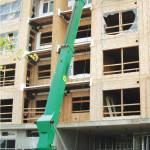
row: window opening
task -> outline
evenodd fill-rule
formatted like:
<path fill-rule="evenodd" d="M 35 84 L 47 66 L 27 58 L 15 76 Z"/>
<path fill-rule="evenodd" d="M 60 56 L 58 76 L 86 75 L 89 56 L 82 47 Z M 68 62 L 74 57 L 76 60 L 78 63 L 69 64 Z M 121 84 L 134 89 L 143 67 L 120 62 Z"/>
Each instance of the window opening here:
<path fill-rule="evenodd" d="M 106 117 L 112 117 L 123 116 L 140 115 L 140 92 L 139 88 L 136 88 L 132 89 L 128 89 L 114 90 L 104 91 L 103 93 L 104 97 L 103 104 L 103 116 Z"/>
<path fill-rule="evenodd" d="M 105 23 L 106 21 L 105 27 L 106 33 L 110 34 L 108 33 L 117 34 L 119 31 L 119 13 L 111 15 L 109 15 L 106 17 L 104 17 Z"/>
<path fill-rule="evenodd" d="M 85 73 L 89 74 L 90 72 L 90 60 L 89 59 L 87 60 L 74 61 L 74 75 L 81 74 L 85 74 Z"/>
<path fill-rule="evenodd" d="M 47 79 L 51 77 L 51 66 L 49 63 L 48 65 L 44 65 L 38 66 L 38 77 L 39 81 L 41 79 Z"/>
<path fill-rule="evenodd" d="M 16 133 L 8 132 L 2 132 L 2 136 L 14 136 L 15 134 Z"/>
<path fill-rule="evenodd" d="M 21 3 L 23 1 L 19 0 L 17 1 L 12 2 L 2 5 L 0 5 L 0 22 L 5 22 L 10 20 L 19 19 L 20 17 Z"/>
<path fill-rule="evenodd" d="M 40 100 L 36 101 L 36 109 L 37 107 L 36 112 L 37 112 L 36 115 L 40 115 L 44 114 L 44 111 L 46 106 L 47 100 Z"/>
<path fill-rule="evenodd" d="M 52 32 L 44 32 L 46 33 L 41 33 L 40 40 L 40 46 L 43 46 L 53 44 L 51 43 L 52 41 Z"/>
<path fill-rule="evenodd" d="M 34 51 L 35 49 L 35 40 L 36 30 L 35 32 L 32 28 L 30 31 L 29 47 L 29 51 Z"/>
<path fill-rule="evenodd" d="M 2 150 L 6 149 L 7 150 L 7 149 L 11 150 L 15 150 L 15 140 L 0 140 L 0 149 Z"/>
<path fill-rule="evenodd" d="M 29 124 L 33 123 L 38 119 L 38 115 L 42 115 L 44 112 L 46 106 L 46 102 L 47 100 L 46 101 L 48 94 L 48 90 L 50 89 L 40 89 L 40 91 L 35 90 L 35 91 L 26 92 L 26 97 L 24 101 L 23 119 L 24 120 L 22 120 L 24 124 Z"/>
<path fill-rule="evenodd" d="M 90 47 L 86 48 L 85 46 L 81 47 L 83 46 L 74 48 L 75 50 L 74 54 L 85 53 L 90 53 Z"/>
<path fill-rule="evenodd" d="M 126 48 L 111 50 L 107 50 L 103 52 L 104 59 L 103 64 L 103 74 L 106 75 L 116 74 L 125 73 L 135 72 L 139 72 L 139 52 L 138 47 L 129 47 L 131 48 Z"/>
<path fill-rule="evenodd" d="M 137 9 L 133 9 L 133 10 L 126 11 L 113 13 L 104 14 L 103 18 L 104 26 L 104 33 L 107 35 L 115 35 L 123 32 L 128 30 L 137 31 Z"/>
<path fill-rule="evenodd" d="M 0 116 L 0 122 L 11 122 L 12 120 L 12 115 L 13 103 L 13 99 L 1 99 L 0 102 L 0 107 L 1 111 Z"/>
<path fill-rule="evenodd" d="M 6 86 L 10 86 L 14 85 L 15 79 L 15 64 L 12 64 L 8 65 L 4 65 L 2 70 L 0 72 L 0 87 Z"/>
<path fill-rule="evenodd" d="M 36 130 L 27 130 L 26 132 L 26 136 L 29 137 L 39 137 L 38 131 Z"/>
<path fill-rule="evenodd" d="M 76 37 L 76 39 L 83 38 L 91 37 L 91 25 L 86 25 L 84 26 L 79 26 Z"/>
<path fill-rule="evenodd" d="M 27 118 L 29 117 L 28 110 L 30 110 L 29 105 L 30 105 L 29 101 L 30 103 L 29 99 L 26 98 L 24 101 L 24 114 L 23 119 L 24 117 L 23 122 L 23 123 L 27 123 L 28 119 Z"/>
<path fill-rule="evenodd" d="M 90 97 L 88 96 L 84 97 L 78 97 L 72 98 L 72 111 L 73 113 L 84 112 L 89 112 L 89 109 Z"/>
<path fill-rule="evenodd" d="M 27 66 L 27 73 L 26 82 L 26 86 L 30 86 L 30 81 L 31 69 L 31 65 L 29 63 Z"/>

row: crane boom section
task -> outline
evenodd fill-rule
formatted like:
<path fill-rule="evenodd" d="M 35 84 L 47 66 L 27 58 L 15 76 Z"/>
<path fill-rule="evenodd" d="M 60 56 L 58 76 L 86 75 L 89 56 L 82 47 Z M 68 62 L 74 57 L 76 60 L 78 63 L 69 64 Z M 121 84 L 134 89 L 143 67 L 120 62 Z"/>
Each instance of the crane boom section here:
<path fill-rule="evenodd" d="M 85 0 L 76 0 L 75 3 L 73 11 L 69 24 L 64 44 L 61 48 L 59 57 L 55 73 L 54 74 L 47 102 L 44 114 L 37 120 L 36 124 L 38 128 L 39 135 L 39 139 L 37 147 L 37 148 L 33 150 L 54 150 L 53 146 L 52 145 L 54 140 L 55 132 L 56 132 L 52 122 L 57 126 L 63 97 L 66 83 L 70 65 L 74 50 L 73 47 L 77 32 L 82 12 L 83 7 L 85 2 Z"/>

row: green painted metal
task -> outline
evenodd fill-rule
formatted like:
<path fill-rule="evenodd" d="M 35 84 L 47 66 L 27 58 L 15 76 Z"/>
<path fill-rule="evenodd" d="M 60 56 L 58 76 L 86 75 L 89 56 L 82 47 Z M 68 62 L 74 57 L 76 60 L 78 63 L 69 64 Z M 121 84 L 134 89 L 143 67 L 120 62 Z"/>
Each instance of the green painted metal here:
<path fill-rule="evenodd" d="M 57 126 L 58 121 L 64 93 L 66 83 L 68 75 L 69 69 L 69 68 L 74 50 L 73 47 L 77 32 L 82 12 L 83 7 L 85 2 L 85 0 L 76 0 L 75 3 L 71 18 L 69 24 L 69 25 L 64 43 L 65 44 L 61 47 L 60 54 L 57 65 L 52 82 L 47 102 L 44 114 L 37 120 L 36 124 L 38 128 L 39 135 L 39 139 L 38 143 L 37 148 L 32 150 L 56 150 L 56 148 L 53 148 L 52 144 L 53 144 L 55 133 L 56 132 L 51 122 L 54 121 L 55 126 Z"/>

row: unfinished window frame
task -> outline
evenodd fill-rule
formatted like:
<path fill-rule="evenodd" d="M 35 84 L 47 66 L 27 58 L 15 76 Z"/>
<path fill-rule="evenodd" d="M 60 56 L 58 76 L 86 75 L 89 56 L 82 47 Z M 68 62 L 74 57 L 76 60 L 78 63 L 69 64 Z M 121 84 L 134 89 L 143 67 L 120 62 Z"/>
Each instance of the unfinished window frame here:
<path fill-rule="evenodd" d="M 103 36 L 109 36 L 107 37 L 118 35 L 125 33 L 137 32 L 138 30 L 138 12 L 137 8 L 133 8 L 135 9 L 131 9 L 122 11 L 114 12 L 106 13 L 104 14 L 102 20 L 103 24 L 102 28 L 103 26 Z M 104 18 L 106 15 L 106 17 L 110 15 L 113 14 L 111 15 L 118 14 L 119 14 L 119 25 L 111 26 L 107 27 L 107 25 Z M 128 11 L 134 11 L 132 12 L 136 15 L 135 16 L 134 22 L 130 23 L 123 24 L 123 19 L 122 14 L 126 12 L 130 12 Z M 106 30 L 109 29 L 113 29 L 115 28 L 119 28 L 119 31 L 115 32 L 113 32 L 107 33 Z M 125 27 L 129 26 L 130 25 L 132 26 L 127 30 L 123 30 L 123 27 Z"/>
<path fill-rule="evenodd" d="M 24 100 L 23 112 L 22 115 L 23 115 L 22 122 L 24 124 L 33 124 L 34 122 L 35 121 L 44 113 L 45 109 L 45 107 L 43 107 L 37 108 L 36 106 L 36 102 L 39 101 L 43 101 L 47 100 L 47 97 L 49 92 L 46 90 L 45 92 L 45 90 L 42 92 L 37 92 L 33 91 L 28 93 L 27 91 L 26 95 L 27 93 L 26 98 Z M 28 96 L 27 95 L 30 94 L 30 97 Z"/>
<path fill-rule="evenodd" d="M 38 74 L 38 80 L 46 79 L 50 79 L 51 77 L 51 69 L 51 64 L 44 64 L 42 65 L 38 65 Z M 44 70 L 39 70 L 40 69 L 39 67 L 41 67 L 41 68 L 44 67 L 45 66 L 49 66 L 50 68 L 50 69 Z M 50 75 L 48 76 L 42 76 L 42 77 L 39 75 L 43 73 L 49 73 Z"/>
<path fill-rule="evenodd" d="M 52 10 L 51 12 L 50 9 L 50 5 L 52 5 L 52 7 L 54 7 L 54 0 L 41 0 L 39 6 L 40 4 L 39 9 L 39 17 L 48 16 L 49 15 L 53 15 L 53 8 Z M 44 13 L 43 11 L 45 2 L 46 3 L 48 3 L 48 7 L 47 5 L 48 8 L 47 13 Z"/>
<path fill-rule="evenodd" d="M 10 2 L 3 5 L 0 5 L 0 10 L 2 11 L 2 10 L 6 12 L 2 12 L 0 14 L 0 23 L 6 22 L 12 20 L 16 20 L 20 19 L 21 14 L 22 0 L 15 0 L 17 1 Z M 14 9 L 13 7 L 14 4 Z M 1 8 L 4 7 L 3 9 Z M 1 19 L 2 18 L 4 19 Z"/>
<path fill-rule="evenodd" d="M 30 86 L 31 74 L 32 70 L 31 72 L 31 65 L 29 64 L 27 64 L 27 69 L 26 82 L 26 87 Z"/>
<path fill-rule="evenodd" d="M 0 122 L 3 123 L 9 122 L 10 124 L 12 122 L 13 108 L 13 99 L 0 99 L 0 106 L 1 110 L 0 115 Z M 6 105 L 1 104 L 2 102 L 3 101 L 10 101 L 10 104 L 6 104 Z M 3 113 L 4 112 L 2 112 L 2 108 L 4 108 L 8 111 Z M 11 116 L 9 117 L 5 118 L 7 117 L 2 117 L 2 115 L 7 115 Z M 11 109 L 11 112 L 8 112 L 9 109 Z"/>
<path fill-rule="evenodd" d="M 120 96 L 121 94 L 120 99 L 121 97 L 120 101 L 117 101 L 113 95 L 110 96 L 110 95 L 105 97 L 104 95 L 103 98 L 103 116 L 104 118 L 117 117 L 121 117 L 136 116 L 140 116 L 141 114 L 141 105 L 140 93 L 140 89 L 139 87 L 137 88 L 128 88 L 124 89 L 112 90 L 107 90 L 110 91 L 120 91 Z M 135 89 L 139 90 L 139 103 L 136 103 L 124 104 L 123 91 L 126 90 L 132 90 Z M 127 107 L 131 107 L 133 106 L 139 106 L 140 109 L 137 111 L 124 111 L 124 108 Z M 115 100 L 121 104 L 116 104 L 115 106 L 113 99 L 114 97 L 114 101 Z M 134 115 L 124 115 L 126 114 L 130 114 L 128 113 L 132 114 L 133 113 Z M 117 111 L 116 108 L 120 109 L 120 111 Z M 140 114 L 135 115 L 135 112 L 136 113 L 140 113 Z M 103 90 L 103 96 L 104 94 L 105 90 L 104 92 Z M 105 115 L 109 115 L 110 116 L 105 116 Z M 108 98 L 109 97 L 109 100 Z M 120 116 L 117 116 L 118 115 Z"/>
<path fill-rule="evenodd" d="M 16 64 L 9 64 L 7 65 L 3 65 L 3 68 L 0 72 L 1 72 L 0 75 L 1 79 L 0 80 L 0 87 L 10 86 L 14 86 L 15 84 L 15 78 L 16 68 Z M 14 71 L 14 75 L 12 76 L 7 76 L 6 74 L 11 72 L 12 74 Z M 7 68 L 9 67 L 14 67 L 12 68 Z M 3 75 L 2 73 L 3 71 Z"/>
<path fill-rule="evenodd" d="M 35 51 L 36 49 L 36 45 L 37 35 L 37 31 L 36 33 L 35 29 L 31 28 L 30 31 L 29 43 L 28 47 L 29 45 L 29 51 Z"/>
<path fill-rule="evenodd" d="M 83 73 L 74 75 L 74 65 L 75 61 L 85 61 L 89 60 L 90 62 L 90 52 L 86 53 L 88 54 L 84 53 L 81 55 L 79 54 L 75 56 L 73 56 L 71 62 L 69 70 L 69 79 L 77 79 L 86 78 L 90 78 L 90 73 Z M 82 60 L 81 58 L 82 56 Z M 90 65 L 90 63 L 88 64 Z M 90 66 L 88 67 L 90 68 Z"/>
<path fill-rule="evenodd" d="M 75 43 L 83 43 L 91 41 L 91 23 L 88 19 L 86 23 L 87 24 L 80 25 L 78 29 L 77 34 L 78 36 L 78 33 L 85 32 L 90 32 L 90 34 L 87 33 L 88 36 L 79 38 L 78 39 L 76 35 Z M 80 26 L 81 28 L 86 26 L 89 28 L 85 29 L 81 29 L 80 31 Z M 84 21 L 84 20 L 83 19 L 83 21 Z"/>
<path fill-rule="evenodd" d="M 72 109 L 72 113 L 85 113 L 90 111 L 90 96 L 82 96 L 82 95 L 79 97 L 72 97 Z M 74 106 L 73 105 L 76 104 L 80 104 L 80 106 L 83 106 L 85 104 L 83 103 L 88 103 L 89 105 L 89 109 L 85 110 L 79 109 L 81 110 L 73 110 Z M 82 100 L 73 100 L 73 99 L 77 99 L 75 98 L 79 98 Z M 85 101 L 84 98 L 87 98 Z M 81 108 L 82 107 L 80 107 L 80 108 Z"/>
<path fill-rule="evenodd" d="M 36 100 L 36 111 L 36 115 L 40 115 L 40 116 L 44 114 L 45 109 L 47 101 L 47 99 L 43 99 L 43 100 Z M 38 102 L 42 102 L 43 101 L 45 103 L 45 107 L 38 107 L 37 104 L 38 106 Z"/>
<path fill-rule="evenodd" d="M 37 50 L 41 50 L 45 49 L 46 50 L 52 48 L 52 25 L 50 25 L 48 29 L 48 27 L 42 29 L 37 33 L 36 44 L 36 50 L 39 51 Z M 42 44 L 41 46 L 41 39 L 45 39 L 43 38 L 51 38 L 51 41 L 48 43 Z M 51 35 L 41 38 L 42 34 L 47 34 L 45 33 L 51 34 Z"/>
<path fill-rule="evenodd" d="M 140 68 L 139 64 L 140 66 L 139 55 L 139 47 L 137 46 L 133 47 L 130 47 L 117 49 L 113 50 L 115 49 L 109 50 L 104 50 L 103 53 L 103 57 L 105 52 L 114 51 L 119 51 L 120 49 L 121 53 L 121 59 L 120 57 L 121 62 L 116 64 L 111 64 L 105 65 L 105 58 L 104 56 L 103 63 L 103 75 L 109 75 L 120 74 L 131 73 L 140 72 Z M 133 49 L 131 48 L 137 48 L 136 52 L 137 50 L 138 52 L 137 51 L 138 56 L 138 61 L 136 61 L 124 62 L 124 51 L 127 49 L 131 49 L 129 48 Z M 139 66 L 138 68 L 126 69 L 124 69 L 126 64 L 126 66 L 128 65 L 132 65 L 135 64 Z M 119 67 L 119 65 L 121 69 L 116 71 L 117 70 L 113 71 L 104 71 L 107 70 L 108 67 Z"/>

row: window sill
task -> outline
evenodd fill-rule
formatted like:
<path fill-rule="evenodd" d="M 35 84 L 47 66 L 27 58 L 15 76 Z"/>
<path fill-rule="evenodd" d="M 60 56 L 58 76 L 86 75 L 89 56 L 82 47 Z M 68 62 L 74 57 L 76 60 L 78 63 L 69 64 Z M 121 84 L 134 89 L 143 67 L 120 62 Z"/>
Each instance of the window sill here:
<path fill-rule="evenodd" d="M 91 42 L 91 37 L 87 37 L 83 38 L 75 39 L 75 43 L 74 41 L 75 44 L 80 43 Z"/>
<path fill-rule="evenodd" d="M 105 34 L 103 32 L 102 39 L 107 39 L 121 36 L 131 34 L 138 34 L 138 29 L 134 29 L 136 30 L 130 30 L 119 33 L 114 35 L 111 35 Z"/>
<path fill-rule="evenodd" d="M 139 71 L 137 72 L 124 73 L 122 74 L 123 73 L 117 74 L 113 74 L 107 75 L 103 75 L 103 78 L 107 78 L 118 77 L 128 76 L 139 75 Z"/>
<path fill-rule="evenodd" d="M 80 74 L 76 75 L 73 75 L 69 76 L 69 79 L 79 79 L 86 78 L 90 78 L 90 74 Z"/>
<path fill-rule="evenodd" d="M 36 51 L 43 50 L 48 50 L 52 48 L 52 45 L 47 45 L 43 46 L 40 46 L 36 48 Z"/>

